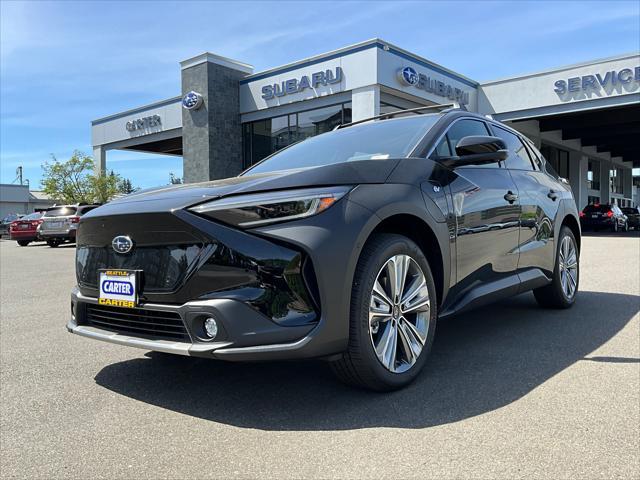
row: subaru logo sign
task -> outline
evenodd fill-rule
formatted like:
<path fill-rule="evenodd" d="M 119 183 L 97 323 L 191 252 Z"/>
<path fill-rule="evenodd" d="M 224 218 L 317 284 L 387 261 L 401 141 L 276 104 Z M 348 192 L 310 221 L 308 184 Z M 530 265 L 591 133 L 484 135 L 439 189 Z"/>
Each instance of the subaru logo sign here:
<path fill-rule="evenodd" d="M 182 105 L 184 109 L 190 110 L 194 110 L 199 109 L 203 102 L 203 97 L 198 92 L 191 91 L 184 95 L 182 101 Z"/>
<path fill-rule="evenodd" d="M 419 80 L 419 76 L 416 70 L 411 67 L 407 66 L 398 71 L 399 80 L 403 83 L 407 85 L 414 86 L 418 84 Z"/>
<path fill-rule="evenodd" d="M 112 241 L 112 247 L 114 251 L 121 254 L 125 254 L 131 251 L 133 247 L 133 243 L 132 239 L 128 236 L 116 236 Z"/>

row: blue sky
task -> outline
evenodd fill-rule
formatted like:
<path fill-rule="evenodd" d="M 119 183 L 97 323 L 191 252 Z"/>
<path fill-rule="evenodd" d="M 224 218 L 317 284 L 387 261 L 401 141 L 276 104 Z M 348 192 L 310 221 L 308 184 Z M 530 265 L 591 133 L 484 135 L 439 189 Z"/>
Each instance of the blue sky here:
<path fill-rule="evenodd" d="M 112 113 L 180 94 L 179 61 L 207 50 L 252 64 L 259 71 L 378 36 L 474 79 L 483 81 L 640 50 L 640 1 L 623 2 L 572 1 L 568 2 L 340 2 L 214 2 L 0 2 L 0 182 L 12 182 L 17 165 L 21 165 L 33 188 L 38 188 L 42 163 L 53 155 L 65 160 L 75 148 L 90 154 L 90 120 Z M 131 179 L 136 186 L 145 187 L 167 183 L 170 171 L 182 176 L 181 158 L 124 152 L 108 152 L 108 167 Z"/>

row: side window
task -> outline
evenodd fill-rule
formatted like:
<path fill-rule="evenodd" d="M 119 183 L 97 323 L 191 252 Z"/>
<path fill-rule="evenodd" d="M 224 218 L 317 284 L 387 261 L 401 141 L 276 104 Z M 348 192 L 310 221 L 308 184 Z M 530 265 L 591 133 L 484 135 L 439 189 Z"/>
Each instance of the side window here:
<path fill-rule="evenodd" d="M 467 119 L 463 119 L 454 123 L 449 129 L 446 136 L 449 141 L 451 151 L 455 153 L 455 147 L 461 138 L 468 136 L 483 136 L 490 135 L 485 123 L 479 120 Z M 498 168 L 500 167 L 499 163 L 490 163 L 492 164 L 474 165 L 473 168 Z"/>
<path fill-rule="evenodd" d="M 510 169 L 533 170 L 533 166 L 528 153 L 519 137 L 512 133 L 506 130 L 496 126 L 493 126 L 494 131 L 496 136 L 504 140 L 509 151 L 509 155 L 506 162 L 506 166 Z"/>
<path fill-rule="evenodd" d="M 542 157 L 540 153 L 530 141 L 525 141 L 525 147 L 527 147 L 528 152 L 530 156 L 533 161 L 535 171 L 536 170 L 543 170 L 543 162 Z"/>
<path fill-rule="evenodd" d="M 448 140 L 446 134 L 441 140 L 432 153 L 432 157 L 438 158 L 439 157 L 448 157 L 452 155 L 451 150 L 449 146 Z"/>

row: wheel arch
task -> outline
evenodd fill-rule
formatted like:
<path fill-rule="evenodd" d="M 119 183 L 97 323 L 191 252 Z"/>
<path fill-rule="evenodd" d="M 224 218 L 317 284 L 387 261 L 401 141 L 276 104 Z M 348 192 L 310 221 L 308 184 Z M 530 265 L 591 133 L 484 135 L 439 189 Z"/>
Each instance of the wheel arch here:
<path fill-rule="evenodd" d="M 561 223 L 561 227 L 566 225 L 572 232 L 576 241 L 577 246 L 579 253 L 581 249 L 581 232 L 579 223 L 575 216 L 568 214 L 563 219 Z"/>
<path fill-rule="evenodd" d="M 435 282 L 438 305 L 442 305 L 444 299 L 448 290 L 450 272 L 449 267 L 449 262 L 445 263 L 444 259 L 450 257 L 444 252 L 437 235 L 433 228 L 422 218 L 409 213 L 396 213 L 383 218 L 369 233 L 363 245 L 367 243 L 373 235 L 380 233 L 392 233 L 404 236 L 415 242 L 421 249 L 428 261 Z"/>

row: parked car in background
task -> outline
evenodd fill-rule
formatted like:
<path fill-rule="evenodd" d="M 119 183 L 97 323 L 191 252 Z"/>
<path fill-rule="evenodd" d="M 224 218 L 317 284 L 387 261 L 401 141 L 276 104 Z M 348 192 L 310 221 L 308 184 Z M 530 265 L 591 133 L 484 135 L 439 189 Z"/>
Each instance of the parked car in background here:
<path fill-rule="evenodd" d="M 18 214 L 14 213 L 8 215 L 1 220 L 0 225 L 0 237 L 9 235 L 9 227 L 11 223 L 12 222 L 19 219 L 25 215 L 21 214 Z"/>
<path fill-rule="evenodd" d="M 628 227 L 633 229 L 640 230 L 640 209 L 637 207 L 625 207 L 621 208 L 622 212 L 627 216 L 627 221 Z"/>
<path fill-rule="evenodd" d="M 591 229 L 596 231 L 603 229 L 609 229 L 615 232 L 620 230 L 627 231 L 628 229 L 627 217 L 620 209 L 617 205 L 601 204 L 592 204 L 586 206 L 580 214 L 581 226 L 583 230 Z"/>
<path fill-rule="evenodd" d="M 39 228 L 39 234 L 41 238 L 45 240 L 50 247 L 57 247 L 62 243 L 75 241 L 77 227 L 81 217 L 88 212 L 100 205 L 64 205 L 52 207 L 46 211 L 43 217 L 43 221 Z"/>
<path fill-rule="evenodd" d="M 35 212 L 12 222 L 9 231 L 10 239 L 17 241 L 18 245 L 22 246 L 26 246 L 30 243 L 39 239 L 38 228 L 42 222 L 43 212 Z"/>

